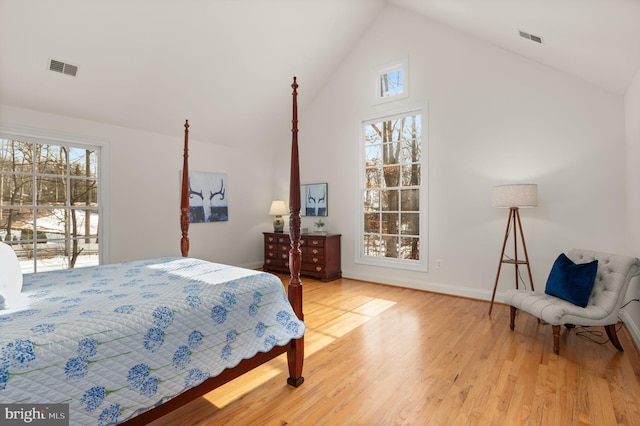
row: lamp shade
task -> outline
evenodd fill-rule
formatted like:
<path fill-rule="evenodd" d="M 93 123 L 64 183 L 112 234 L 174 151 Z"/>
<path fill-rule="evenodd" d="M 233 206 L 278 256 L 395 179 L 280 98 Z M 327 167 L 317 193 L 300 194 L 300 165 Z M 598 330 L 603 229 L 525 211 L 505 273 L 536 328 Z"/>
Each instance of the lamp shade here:
<path fill-rule="evenodd" d="M 494 186 L 492 189 L 492 207 L 499 208 L 524 207 L 534 207 L 538 205 L 537 184 L 511 184 L 505 185 Z"/>
<path fill-rule="evenodd" d="M 277 215 L 275 216 L 289 214 L 289 211 L 284 201 L 280 200 L 274 200 L 271 205 L 269 212 L 270 215 Z"/>

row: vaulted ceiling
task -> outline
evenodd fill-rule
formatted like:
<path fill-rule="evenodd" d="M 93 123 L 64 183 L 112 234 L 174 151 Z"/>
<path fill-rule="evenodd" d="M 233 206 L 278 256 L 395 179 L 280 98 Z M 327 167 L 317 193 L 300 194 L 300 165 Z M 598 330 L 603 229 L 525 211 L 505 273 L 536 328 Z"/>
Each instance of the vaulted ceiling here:
<path fill-rule="evenodd" d="M 169 135 L 179 135 L 182 119 L 189 118 L 200 141 L 231 145 L 247 139 L 248 122 L 255 133 L 248 136 L 259 144 L 258 131 L 272 132 L 275 121 L 288 116 L 291 76 L 299 75 L 301 86 L 301 108 L 313 98 L 371 24 L 386 7 L 400 7 L 440 23 L 484 41 L 568 73 L 622 97 L 640 63 L 640 0 L 201 0 L 55 0 L 0 0 L 0 103 Z M 51 59 L 78 66 L 76 78 L 48 70 Z M 542 38 L 542 44 L 520 37 L 519 30 Z M 220 126 L 230 129 L 220 141 Z"/>

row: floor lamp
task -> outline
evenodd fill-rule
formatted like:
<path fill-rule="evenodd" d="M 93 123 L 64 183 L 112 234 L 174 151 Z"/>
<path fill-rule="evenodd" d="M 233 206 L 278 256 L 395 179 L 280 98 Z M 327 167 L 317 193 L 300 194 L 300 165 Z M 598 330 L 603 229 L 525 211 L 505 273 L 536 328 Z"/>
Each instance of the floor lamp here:
<path fill-rule="evenodd" d="M 492 206 L 496 208 L 509 208 L 509 215 L 507 224 L 500 258 L 489 311 L 489 316 L 491 314 L 501 270 L 502 264 L 512 264 L 515 268 L 515 274 L 516 288 L 518 288 L 519 268 L 520 265 L 526 265 L 532 291 L 534 287 L 526 245 L 519 213 L 519 208 L 532 207 L 537 206 L 537 184 L 511 184 L 509 185 L 502 185 L 493 187 L 492 194 Z M 513 258 L 505 258 L 505 251 L 508 239 L 510 234 L 513 234 L 514 254 Z M 518 258 L 518 231 L 519 231 L 521 241 L 524 252 L 524 260 Z"/>

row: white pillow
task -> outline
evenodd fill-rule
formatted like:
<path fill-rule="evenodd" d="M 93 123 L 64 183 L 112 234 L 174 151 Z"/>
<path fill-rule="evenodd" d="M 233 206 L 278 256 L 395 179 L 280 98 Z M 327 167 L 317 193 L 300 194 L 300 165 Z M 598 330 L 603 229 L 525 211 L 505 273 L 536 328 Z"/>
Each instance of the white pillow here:
<path fill-rule="evenodd" d="M 0 295 L 4 297 L 6 306 L 10 307 L 12 304 L 16 303 L 21 291 L 23 283 L 23 278 L 18 259 L 13 249 L 7 244 L 0 242 Z"/>

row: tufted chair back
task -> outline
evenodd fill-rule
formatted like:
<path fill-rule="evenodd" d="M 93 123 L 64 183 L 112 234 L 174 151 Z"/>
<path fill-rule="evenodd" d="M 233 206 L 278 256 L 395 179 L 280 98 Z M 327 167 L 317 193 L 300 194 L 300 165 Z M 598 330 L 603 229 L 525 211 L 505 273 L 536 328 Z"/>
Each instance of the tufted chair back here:
<path fill-rule="evenodd" d="M 598 268 L 594 285 L 587 308 L 592 307 L 597 307 L 607 314 L 598 319 L 603 320 L 608 317 L 615 316 L 616 322 L 619 309 L 622 305 L 629 285 L 632 278 L 640 272 L 640 264 L 639 259 L 627 256 L 574 248 L 565 254 L 573 261 L 580 264 L 598 260 Z"/>

